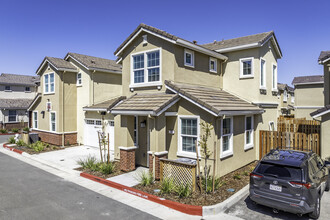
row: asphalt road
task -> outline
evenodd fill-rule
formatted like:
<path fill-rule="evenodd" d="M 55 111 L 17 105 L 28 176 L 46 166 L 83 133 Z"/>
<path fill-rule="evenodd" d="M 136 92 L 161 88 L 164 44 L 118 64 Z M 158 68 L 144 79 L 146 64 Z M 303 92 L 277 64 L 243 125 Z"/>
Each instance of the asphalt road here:
<path fill-rule="evenodd" d="M 309 219 L 308 214 L 301 217 L 298 217 L 297 215 L 280 211 L 278 214 L 273 213 L 272 208 L 267 207 L 260 205 L 253 204 L 249 197 L 245 197 L 245 198 L 238 202 L 238 203 L 227 210 L 226 209 L 226 213 L 232 216 L 240 217 L 240 218 L 248 220 L 258 220 L 283 219 L 290 220 L 295 219 L 302 220 Z M 323 196 L 321 200 L 321 214 L 319 219 L 330 220 L 330 192 L 324 192 Z"/>
<path fill-rule="evenodd" d="M 0 144 L 8 141 L 9 137 L 13 135 L 0 135 Z"/>
<path fill-rule="evenodd" d="M 81 220 L 86 219 L 91 219 L 95 220 L 104 219 L 157 219 L 154 217 L 131 207 L 96 193 L 51 174 L 20 161 L 16 159 L 0 153 L 0 220 L 14 220 L 18 219 L 23 220 L 45 219 L 49 220 L 56 219 L 56 220 L 77 219 Z"/>

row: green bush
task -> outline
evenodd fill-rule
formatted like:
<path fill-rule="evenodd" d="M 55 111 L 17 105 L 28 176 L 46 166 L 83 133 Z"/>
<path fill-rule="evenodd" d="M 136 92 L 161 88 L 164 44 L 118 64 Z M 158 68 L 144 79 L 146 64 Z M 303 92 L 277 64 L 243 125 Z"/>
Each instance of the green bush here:
<path fill-rule="evenodd" d="M 22 146 L 26 146 L 27 144 L 21 139 L 19 139 L 16 144 L 17 146 L 21 147 Z"/>
<path fill-rule="evenodd" d="M 91 169 L 95 168 L 96 164 L 97 164 L 97 160 L 96 158 L 92 156 L 89 156 L 85 159 L 80 159 L 76 162 L 81 166 L 82 166 L 83 169 Z"/>
<path fill-rule="evenodd" d="M 27 127 L 26 127 L 22 129 L 24 130 L 22 131 L 29 133 L 30 131 L 31 130 Z"/>
<path fill-rule="evenodd" d="M 18 133 L 19 131 L 19 129 L 15 128 L 14 127 L 11 131 L 15 133 Z"/>
<path fill-rule="evenodd" d="M 143 172 L 141 172 L 139 176 L 139 181 L 141 185 L 146 186 L 153 184 L 153 177 L 152 173 L 151 173 L 147 171 Z"/>
<path fill-rule="evenodd" d="M 185 184 L 181 183 L 180 185 L 175 188 L 175 192 L 177 193 L 180 198 L 184 198 L 188 197 L 191 193 L 191 190 L 189 184 Z"/>
<path fill-rule="evenodd" d="M 239 180 L 241 179 L 241 176 L 239 174 L 235 174 L 233 177 L 234 179 Z"/>
<path fill-rule="evenodd" d="M 160 186 L 161 193 L 169 193 L 173 191 L 175 187 L 173 180 L 170 178 L 164 178 L 161 183 L 161 188 Z"/>
<path fill-rule="evenodd" d="M 249 176 L 249 172 L 248 171 L 244 171 L 242 174 L 242 175 L 247 176 Z"/>
<path fill-rule="evenodd" d="M 208 176 L 207 185 L 207 193 L 208 193 L 212 192 L 213 182 L 213 176 Z M 215 177 L 214 183 L 215 181 L 214 186 L 215 190 L 219 189 L 223 184 L 224 186 L 224 182 L 222 182 L 221 183 L 220 178 Z M 202 185 L 204 191 L 205 189 L 205 180 L 203 177 L 202 181 Z"/>
<path fill-rule="evenodd" d="M 98 166 L 100 172 L 106 175 L 109 174 L 113 173 L 115 165 L 111 162 L 107 163 L 99 163 Z"/>
<path fill-rule="evenodd" d="M 0 133 L 4 134 L 9 132 L 5 129 L 0 129 Z"/>
<path fill-rule="evenodd" d="M 15 144 L 16 142 L 14 137 L 13 136 L 9 138 L 8 141 L 10 144 Z"/>
<path fill-rule="evenodd" d="M 42 142 L 40 141 L 38 141 L 34 143 L 27 146 L 27 147 L 32 149 L 36 152 L 40 152 L 44 150 L 46 145 Z"/>

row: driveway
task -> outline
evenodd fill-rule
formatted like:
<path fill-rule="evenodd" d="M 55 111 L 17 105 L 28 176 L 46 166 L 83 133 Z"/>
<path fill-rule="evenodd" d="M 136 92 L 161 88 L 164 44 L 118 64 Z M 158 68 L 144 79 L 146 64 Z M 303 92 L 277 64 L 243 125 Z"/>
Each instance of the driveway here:
<path fill-rule="evenodd" d="M 77 185 L 16 159 L 0 153 L 0 171 L 1 175 L 0 182 L 0 220 L 19 219 L 45 219 L 49 220 L 66 219 L 150 219 L 157 219 L 153 216 L 148 214 L 82 187 Z"/>
<path fill-rule="evenodd" d="M 14 136 L 12 135 L 0 135 L 0 144 L 3 143 L 8 142 L 9 137 Z"/>
<path fill-rule="evenodd" d="M 302 219 L 300 220 L 309 219 L 308 214 L 303 216 L 300 218 L 296 215 L 280 211 L 278 214 L 274 214 L 271 208 L 260 205 L 253 204 L 253 202 L 248 198 L 250 197 L 246 197 L 224 212 L 229 215 L 242 218 L 248 220 L 256 220 L 285 219 L 289 220 L 294 219 Z M 319 219 L 326 220 L 330 219 L 330 192 L 324 192 L 321 202 L 321 214 Z"/>

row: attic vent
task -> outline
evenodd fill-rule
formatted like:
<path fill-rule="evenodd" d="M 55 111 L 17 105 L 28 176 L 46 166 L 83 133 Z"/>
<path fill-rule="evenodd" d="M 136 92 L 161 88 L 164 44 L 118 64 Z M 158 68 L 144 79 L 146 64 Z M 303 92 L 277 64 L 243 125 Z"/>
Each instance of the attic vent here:
<path fill-rule="evenodd" d="M 95 60 L 91 60 L 91 63 L 95 64 Z"/>

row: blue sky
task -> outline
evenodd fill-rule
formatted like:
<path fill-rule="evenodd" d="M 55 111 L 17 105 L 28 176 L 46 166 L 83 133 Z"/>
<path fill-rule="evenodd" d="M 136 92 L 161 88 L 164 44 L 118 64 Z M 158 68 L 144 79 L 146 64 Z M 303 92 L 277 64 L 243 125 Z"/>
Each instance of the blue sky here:
<path fill-rule="evenodd" d="M 161 29 L 188 40 L 197 40 L 199 44 L 211 42 L 217 40 L 227 39 L 274 30 L 284 56 L 278 63 L 279 82 L 291 83 L 294 76 L 323 74 L 322 67 L 316 62 L 321 50 L 330 50 L 330 38 L 329 15 L 330 1 L 324 0 L 288 0 L 268 1 L 264 0 L 238 1 L 183 1 L 177 0 L 155 1 L 145 0 L 141 1 L 61 0 L 0 0 L 0 73 L 34 74 L 45 55 L 63 58 L 67 52 L 73 52 L 112 59 L 116 59 L 113 53 L 122 42 L 141 22 Z"/>

